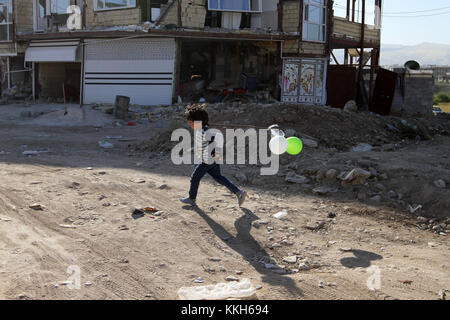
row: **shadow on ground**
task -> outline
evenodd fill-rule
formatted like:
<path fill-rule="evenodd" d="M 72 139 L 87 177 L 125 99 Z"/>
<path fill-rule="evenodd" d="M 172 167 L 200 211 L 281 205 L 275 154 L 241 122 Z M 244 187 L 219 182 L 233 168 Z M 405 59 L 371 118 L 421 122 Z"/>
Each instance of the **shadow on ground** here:
<path fill-rule="evenodd" d="M 371 263 L 371 261 L 378 260 L 379 260 L 383 258 L 382 256 L 374 253 L 362 250 L 355 249 L 351 251 L 353 253 L 355 257 L 350 257 L 342 258 L 340 261 L 342 265 L 348 268 L 353 268 L 357 267 L 366 268 L 370 267 Z"/>
<path fill-rule="evenodd" d="M 241 208 L 244 214 L 234 222 L 237 232 L 236 236 L 231 235 L 226 229 L 211 218 L 200 208 L 196 206 L 192 209 L 199 214 L 211 228 L 216 235 L 225 242 L 227 246 L 239 254 L 254 267 L 256 271 L 262 275 L 262 281 L 273 286 L 282 286 L 292 295 L 298 297 L 304 296 L 302 290 L 296 286 L 294 280 L 282 274 L 278 274 L 268 269 L 266 269 L 258 258 L 269 257 L 269 255 L 250 234 L 251 228 L 251 223 L 259 218 L 251 211 L 245 208 Z M 192 207 L 183 207 L 187 209 Z"/>

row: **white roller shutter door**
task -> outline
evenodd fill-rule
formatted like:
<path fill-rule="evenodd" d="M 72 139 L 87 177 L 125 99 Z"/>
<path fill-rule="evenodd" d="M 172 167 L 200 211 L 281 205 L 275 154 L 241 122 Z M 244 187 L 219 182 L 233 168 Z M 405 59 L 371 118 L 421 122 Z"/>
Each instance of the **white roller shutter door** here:
<path fill-rule="evenodd" d="M 153 39 L 130 39 L 112 40 L 98 39 L 85 42 L 84 89 L 84 103 L 114 103 L 116 94 L 130 97 L 130 104 L 150 105 L 167 104 L 172 104 L 172 96 L 174 73 L 175 39 Z"/>

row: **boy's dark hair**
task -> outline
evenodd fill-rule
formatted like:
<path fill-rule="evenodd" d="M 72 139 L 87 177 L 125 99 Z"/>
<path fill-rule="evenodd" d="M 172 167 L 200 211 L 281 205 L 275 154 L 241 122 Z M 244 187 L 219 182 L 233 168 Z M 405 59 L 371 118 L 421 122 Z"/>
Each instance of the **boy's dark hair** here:
<path fill-rule="evenodd" d="M 202 126 L 204 127 L 209 124 L 208 123 L 208 114 L 206 109 L 206 105 L 192 104 L 193 105 L 188 105 L 185 112 L 186 119 L 189 121 L 202 121 Z"/>

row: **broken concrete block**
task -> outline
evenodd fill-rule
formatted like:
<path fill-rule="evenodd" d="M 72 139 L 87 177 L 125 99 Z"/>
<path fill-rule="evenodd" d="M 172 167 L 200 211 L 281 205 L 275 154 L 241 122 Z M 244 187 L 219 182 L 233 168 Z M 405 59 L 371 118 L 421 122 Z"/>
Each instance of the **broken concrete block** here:
<path fill-rule="evenodd" d="M 297 183 L 301 184 L 309 182 L 309 179 L 303 176 L 298 175 L 293 172 L 289 172 L 286 176 L 285 181 L 288 182 L 293 183 Z"/>
<path fill-rule="evenodd" d="M 211 285 L 196 287 L 183 287 L 178 290 L 178 296 L 180 300 L 214 300 L 237 299 L 249 299 L 255 296 L 256 290 L 253 286 L 248 278 L 245 278 L 238 282 L 233 281 L 229 283 L 219 283 L 215 285 Z"/>
<path fill-rule="evenodd" d="M 343 179 L 343 183 L 350 183 L 355 185 L 358 184 L 364 184 L 367 178 L 371 177 L 371 173 L 368 171 L 364 170 L 360 168 L 355 168 L 347 174 L 345 178 Z"/>

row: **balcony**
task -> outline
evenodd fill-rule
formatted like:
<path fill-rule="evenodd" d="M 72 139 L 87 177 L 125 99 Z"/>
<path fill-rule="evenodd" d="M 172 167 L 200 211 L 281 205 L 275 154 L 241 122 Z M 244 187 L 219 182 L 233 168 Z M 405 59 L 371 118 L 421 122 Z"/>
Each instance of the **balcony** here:
<path fill-rule="evenodd" d="M 349 48 L 360 47 L 361 41 L 362 23 L 352 22 L 340 17 L 334 17 L 333 22 L 333 31 L 331 39 L 331 49 L 342 49 Z M 376 28 L 375 26 L 366 24 L 364 27 L 364 48 L 372 48 L 380 46 L 380 29 Z"/>

